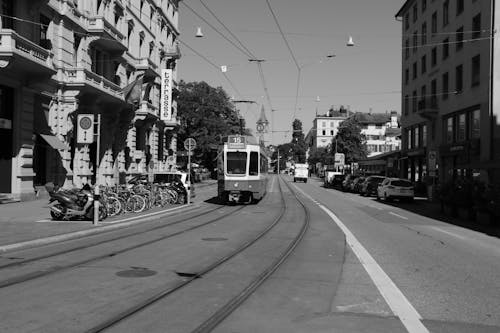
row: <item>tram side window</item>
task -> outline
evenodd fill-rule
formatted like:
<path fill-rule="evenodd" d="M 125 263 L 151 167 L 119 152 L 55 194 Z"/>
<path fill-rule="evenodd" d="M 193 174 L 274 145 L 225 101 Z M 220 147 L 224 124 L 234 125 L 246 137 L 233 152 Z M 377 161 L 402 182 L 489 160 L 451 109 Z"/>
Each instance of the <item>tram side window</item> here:
<path fill-rule="evenodd" d="M 242 175 L 246 174 L 246 167 L 247 153 L 245 152 L 228 152 L 226 157 L 227 163 L 227 174 L 242 174 Z"/>
<path fill-rule="evenodd" d="M 259 155 L 258 152 L 252 152 L 251 151 L 250 156 L 249 175 L 258 175 L 259 173 L 259 164 L 258 159 Z"/>

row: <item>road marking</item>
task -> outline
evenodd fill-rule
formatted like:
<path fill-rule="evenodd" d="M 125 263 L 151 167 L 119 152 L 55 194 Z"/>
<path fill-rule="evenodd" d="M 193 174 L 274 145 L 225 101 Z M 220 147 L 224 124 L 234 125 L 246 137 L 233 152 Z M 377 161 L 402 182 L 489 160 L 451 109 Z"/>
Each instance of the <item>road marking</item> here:
<path fill-rule="evenodd" d="M 317 205 L 330 217 L 345 234 L 346 241 L 349 245 L 367 272 L 379 291 L 382 295 L 393 312 L 401 321 L 409 333 L 430 333 L 423 324 L 421 316 L 391 279 L 378 264 L 375 260 L 337 216 L 326 207 L 319 203 Z M 306 197 L 313 201 L 312 197 L 307 194 L 296 186 L 294 187 Z"/>
<path fill-rule="evenodd" d="M 389 214 L 396 216 L 403 219 L 408 220 L 408 218 L 404 216 L 398 214 L 390 211 Z"/>
<path fill-rule="evenodd" d="M 460 239 L 465 240 L 466 238 L 464 237 L 451 232 L 449 232 L 438 227 L 434 226 L 428 226 L 432 229 L 449 235 Z"/>

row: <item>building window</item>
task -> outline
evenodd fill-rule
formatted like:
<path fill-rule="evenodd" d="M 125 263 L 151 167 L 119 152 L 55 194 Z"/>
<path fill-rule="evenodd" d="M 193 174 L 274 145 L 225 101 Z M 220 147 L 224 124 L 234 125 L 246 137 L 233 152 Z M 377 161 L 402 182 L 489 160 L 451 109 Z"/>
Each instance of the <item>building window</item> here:
<path fill-rule="evenodd" d="M 12 0 L 5 0 L 1 2 L 1 13 L 8 16 L 5 16 L 1 17 L 1 24 L 0 28 L 9 29 L 14 29 L 14 22 L 13 17 L 15 16 L 14 13 L 14 1 Z"/>
<path fill-rule="evenodd" d="M 426 87 L 426 85 L 423 85 L 421 88 L 421 92 L 420 99 L 422 101 L 420 106 L 419 104 L 419 110 L 420 108 L 425 106 L 425 99 L 427 94 Z M 422 105 L 423 103 L 424 105 Z"/>
<path fill-rule="evenodd" d="M 418 18 L 418 8 L 416 3 L 413 7 L 413 22 L 416 22 Z"/>
<path fill-rule="evenodd" d="M 413 52 L 414 54 L 417 50 L 418 40 L 418 31 L 414 31 L 413 36 Z"/>
<path fill-rule="evenodd" d="M 453 119 L 454 118 L 450 117 L 446 119 L 446 142 L 449 144 L 453 142 Z"/>
<path fill-rule="evenodd" d="M 405 44 L 405 59 L 408 59 L 410 54 L 410 50 L 409 39 L 406 39 Z"/>
<path fill-rule="evenodd" d="M 413 91 L 412 102 L 412 111 L 414 114 L 417 110 L 417 91 Z"/>
<path fill-rule="evenodd" d="M 432 67 L 436 66 L 437 62 L 437 49 L 435 46 L 431 51 L 431 65 Z"/>
<path fill-rule="evenodd" d="M 461 14 L 464 10 L 464 0 L 456 0 L 456 14 L 457 16 Z"/>
<path fill-rule="evenodd" d="M 444 59 L 448 58 L 449 54 L 449 40 L 447 37 L 443 42 L 443 51 L 442 58 Z"/>
<path fill-rule="evenodd" d="M 322 121 L 322 127 L 324 127 L 325 129 L 326 125 L 326 121 Z"/>
<path fill-rule="evenodd" d="M 419 148 L 420 146 L 420 138 L 419 127 L 415 127 L 414 130 L 414 148 Z"/>
<path fill-rule="evenodd" d="M 472 35 L 472 39 L 475 39 L 480 37 L 481 35 L 481 13 L 480 13 L 473 17 L 472 26 L 472 31 L 473 29 Z"/>
<path fill-rule="evenodd" d="M 413 65 L 413 72 L 412 79 L 416 79 L 417 77 L 417 62 L 414 62 Z"/>
<path fill-rule="evenodd" d="M 449 76 L 448 72 L 442 74 L 442 87 L 443 93 L 442 91 L 443 96 L 443 100 L 444 100 L 448 99 L 449 89 Z"/>
<path fill-rule="evenodd" d="M 476 55 L 476 56 L 472 58 L 472 67 L 471 84 L 472 86 L 476 86 L 480 84 L 480 55 Z"/>
<path fill-rule="evenodd" d="M 409 111 L 409 96 L 407 95 L 405 95 L 404 100 L 404 114 L 407 115 L 408 115 Z"/>
<path fill-rule="evenodd" d="M 456 51 L 458 51 L 462 49 L 463 48 L 464 30 L 463 26 L 456 30 Z"/>
<path fill-rule="evenodd" d="M 422 12 L 425 12 L 427 3 L 427 0 L 422 0 Z"/>
<path fill-rule="evenodd" d="M 460 65 L 456 67 L 455 72 L 455 89 L 457 94 L 462 92 L 463 88 L 463 67 L 464 66 Z"/>
<path fill-rule="evenodd" d="M 408 85 L 409 81 L 409 69 L 407 69 L 409 68 L 405 69 L 405 85 Z"/>
<path fill-rule="evenodd" d="M 457 118 L 458 118 L 457 137 L 457 141 L 460 142 L 465 141 L 466 139 L 466 114 L 464 113 L 460 114 L 459 114 Z"/>
<path fill-rule="evenodd" d="M 433 35 L 437 33 L 437 12 L 435 12 L 432 14 L 431 21 L 431 32 Z"/>
<path fill-rule="evenodd" d="M 427 145 L 427 125 L 423 124 L 421 130 L 421 137 L 422 147 L 426 147 Z"/>
<path fill-rule="evenodd" d="M 426 72 L 426 55 L 423 55 L 421 59 L 421 72 L 422 74 Z"/>
<path fill-rule="evenodd" d="M 445 0 L 443 4 L 443 27 L 447 25 L 448 25 L 449 21 L 449 0 Z"/>
<path fill-rule="evenodd" d="M 405 25 L 405 30 L 408 30 L 409 28 L 409 13 L 407 12 L 404 17 Z"/>
<path fill-rule="evenodd" d="M 470 137 L 471 139 L 480 138 L 480 110 L 475 110 L 470 113 Z"/>
<path fill-rule="evenodd" d="M 407 129 L 406 137 L 407 141 L 407 145 L 406 145 L 408 150 L 412 149 L 412 133 L 411 129 Z"/>
<path fill-rule="evenodd" d="M 431 99 L 430 97 L 431 105 L 429 105 L 433 108 L 436 108 L 437 106 L 437 83 L 436 79 L 433 79 L 431 82 Z"/>
<path fill-rule="evenodd" d="M 326 130 L 322 130 L 322 134 L 323 136 L 326 135 Z"/>
<path fill-rule="evenodd" d="M 332 130 L 330 131 L 330 135 L 334 136 L 332 135 L 334 135 L 334 131 Z"/>
<path fill-rule="evenodd" d="M 427 43 L 427 26 L 425 21 L 422 25 L 421 38 L 421 44 L 424 45 Z"/>

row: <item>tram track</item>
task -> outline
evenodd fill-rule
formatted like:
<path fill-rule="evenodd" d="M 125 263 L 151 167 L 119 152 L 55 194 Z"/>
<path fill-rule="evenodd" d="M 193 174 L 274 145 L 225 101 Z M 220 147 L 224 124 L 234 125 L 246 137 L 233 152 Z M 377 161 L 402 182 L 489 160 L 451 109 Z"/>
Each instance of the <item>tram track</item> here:
<path fill-rule="evenodd" d="M 170 285 L 159 292 L 133 305 L 86 331 L 90 333 L 105 331 L 131 318 L 135 315 L 156 303 L 164 299 L 209 273 L 220 267 L 259 241 L 278 225 L 284 218 L 287 209 L 287 205 L 281 183 L 284 182 L 304 210 L 304 221 L 299 231 L 280 255 L 248 284 L 244 289 L 239 292 L 222 306 L 212 315 L 192 331 L 195 332 L 208 332 L 212 330 L 244 302 L 249 297 L 254 293 L 256 289 L 270 277 L 286 260 L 293 252 L 296 247 L 300 242 L 308 229 L 310 220 L 310 214 L 304 203 L 300 200 L 296 193 L 289 184 L 280 178 L 278 184 L 281 195 L 282 206 L 279 214 L 270 225 L 253 237 L 229 253 L 189 276 L 174 285 Z"/>
<path fill-rule="evenodd" d="M 117 250 L 112 251 L 83 260 L 73 262 L 66 264 L 60 264 L 43 269 L 5 279 L 0 281 L 0 289 L 19 284 L 77 267 L 102 260 L 159 242 L 217 222 L 230 216 L 242 210 L 246 206 L 239 206 L 227 213 L 196 225 L 171 233 L 164 235 Z M 24 260 L 18 261 L 0 266 L 0 271 L 26 265 L 29 264 L 84 250 L 111 242 L 121 240 L 154 231 L 159 231 L 193 219 L 222 209 L 221 206 L 217 208 L 202 212 L 167 224 L 163 224 L 146 230 L 142 230 L 124 235 L 110 238 L 90 244 L 88 244 Z"/>

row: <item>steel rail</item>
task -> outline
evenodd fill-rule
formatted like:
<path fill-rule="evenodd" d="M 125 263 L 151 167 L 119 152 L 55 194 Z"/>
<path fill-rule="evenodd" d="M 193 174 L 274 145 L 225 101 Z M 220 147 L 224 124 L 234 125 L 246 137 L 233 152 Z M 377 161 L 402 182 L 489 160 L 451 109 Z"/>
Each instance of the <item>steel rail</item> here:
<path fill-rule="evenodd" d="M 154 238 L 150 240 L 126 247 L 116 251 L 112 251 L 104 254 L 83 260 L 63 265 L 52 266 L 42 271 L 36 271 L 6 279 L 0 281 L 0 289 L 22 283 L 66 270 L 72 268 L 93 262 L 102 260 L 120 254 L 146 246 L 202 227 L 221 220 L 245 208 L 247 206 L 241 206 L 226 214 L 215 218 L 197 225 L 169 234 Z M 160 227 L 165 228 L 189 220 L 194 217 L 186 218 L 185 218 L 167 225 L 163 225 Z M 115 239 L 99 242 L 99 244 L 121 239 L 125 239 L 134 236 L 132 235 L 127 235 L 122 237 L 116 237 Z M 138 232 L 133 235 L 149 232 L 158 229 L 156 227 L 142 232 Z M 79 250 L 96 246 L 98 244 L 92 244 L 92 245 L 80 247 Z M 70 249 L 72 250 L 60 253 L 63 254 L 76 251 L 75 249 Z M 207 214 L 205 213 L 194 216 L 195 217 Z M 219 208 L 212 210 L 209 212 L 219 209 Z"/>
<path fill-rule="evenodd" d="M 204 268 L 188 277 L 184 280 L 157 293 L 121 312 L 86 331 L 88 333 L 93 333 L 102 332 L 133 316 L 135 314 L 143 310 L 157 302 L 172 294 L 176 291 L 188 285 L 197 279 L 215 269 L 242 252 L 262 238 L 282 220 L 286 210 L 286 206 L 280 181 L 279 183 L 282 205 L 280 213 L 270 225 L 252 239 L 246 242 L 230 253 Z"/>
<path fill-rule="evenodd" d="M 304 209 L 305 215 L 304 222 L 299 232 L 283 253 L 277 258 L 243 290 L 218 310 L 209 318 L 195 329 L 191 332 L 194 333 L 210 332 L 217 326 L 244 302 L 249 297 L 254 293 L 256 289 L 270 277 L 288 258 L 293 252 L 297 245 L 300 243 L 308 229 L 310 224 L 310 215 L 309 211 L 303 202 L 292 189 L 290 185 L 285 181 L 287 186 Z"/>

